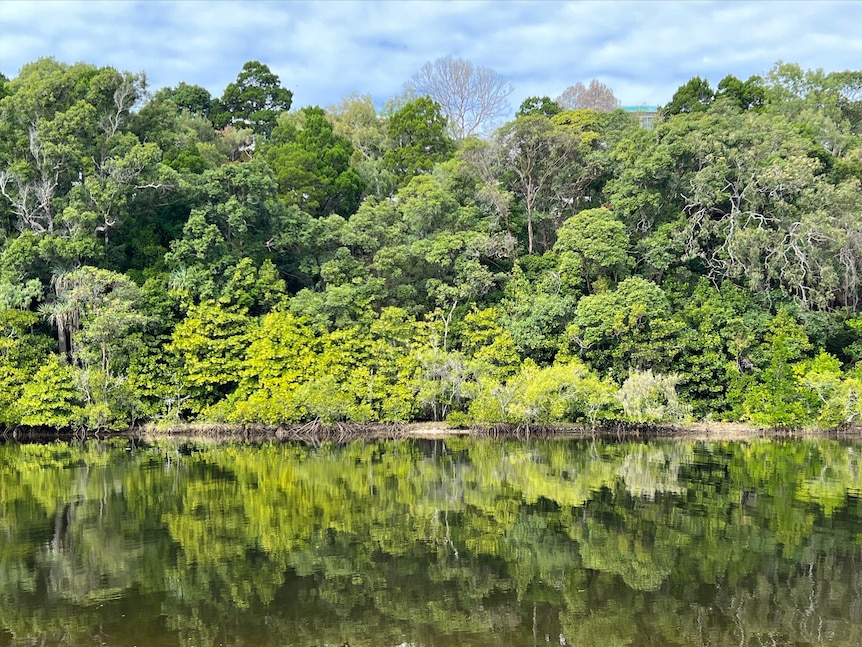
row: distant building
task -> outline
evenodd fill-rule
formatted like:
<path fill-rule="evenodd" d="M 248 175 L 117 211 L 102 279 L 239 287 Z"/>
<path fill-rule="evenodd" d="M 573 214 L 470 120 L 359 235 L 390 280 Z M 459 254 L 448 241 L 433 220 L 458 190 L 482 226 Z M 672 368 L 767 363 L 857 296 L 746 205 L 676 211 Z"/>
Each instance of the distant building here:
<path fill-rule="evenodd" d="M 639 120 L 641 127 L 647 130 L 653 129 L 658 113 L 658 106 L 646 105 L 636 105 L 634 106 L 620 106 L 625 111 L 634 114 Z"/>

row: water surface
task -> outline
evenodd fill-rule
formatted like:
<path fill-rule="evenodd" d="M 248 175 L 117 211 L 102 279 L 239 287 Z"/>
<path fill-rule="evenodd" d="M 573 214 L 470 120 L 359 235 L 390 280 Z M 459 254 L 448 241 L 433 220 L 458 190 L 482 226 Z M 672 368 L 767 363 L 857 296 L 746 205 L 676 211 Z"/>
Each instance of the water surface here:
<path fill-rule="evenodd" d="M 137 645 L 141 646 L 292 645 L 430 645 L 726 646 L 862 644 L 862 530 L 860 446 L 836 441 L 752 441 L 743 443 L 554 441 L 522 443 L 457 438 L 443 441 L 384 441 L 315 448 L 289 444 L 164 444 L 142 447 L 119 441 L 79 444 L 0 444 L 0 645 Z"/>

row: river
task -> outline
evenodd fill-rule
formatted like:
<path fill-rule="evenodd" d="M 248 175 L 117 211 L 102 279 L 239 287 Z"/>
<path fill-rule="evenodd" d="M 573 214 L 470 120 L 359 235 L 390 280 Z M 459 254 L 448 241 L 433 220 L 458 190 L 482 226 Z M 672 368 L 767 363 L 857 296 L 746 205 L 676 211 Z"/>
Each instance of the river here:
<path fill-rule="evenodd" d="M 750 440 L 745 442 L 556 440 L 520 442 L 450 438 L 336 444 L 160 442 L 142 445 L 127 439 L 78 443 L 0 444 L 0 645 L 224 646 L 459 646 L 482 645 L 665 646 L 862 645 L 862 445 L 838 440 Z"/>

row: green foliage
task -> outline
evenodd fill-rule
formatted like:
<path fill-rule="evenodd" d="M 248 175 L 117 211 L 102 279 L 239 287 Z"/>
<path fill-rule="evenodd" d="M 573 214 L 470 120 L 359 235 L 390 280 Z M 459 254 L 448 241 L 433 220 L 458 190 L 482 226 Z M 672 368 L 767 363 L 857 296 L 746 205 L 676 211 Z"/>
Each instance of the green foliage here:
<path fill-rule="evenodd" d="M 209 115 L 213 103 L 211 95 L 208 90 L 198 85 L 188 84 L 184 82 L 180 82 L 175 88 L 166 88 L 159 92 L 161 96 L 175 104 L 179 110 L 185 110 L 191 113 L 199 114 L 205 117 Z"/>
<path fill-rule="evenodd" d="M 95 368 L 106 374 L 121 374 L 128 363 L 128 356 L 134 350 L 136 339 L 134 333 L 146 323 L 146 318 L 138 309 L 139 291 L 137 285 L 123 275 L 106 270 L 86 266 L 72 272 L 57 276 L 53 280 L 56 297 L 55 301 L 43 307 L 43 311 L 56 326 L 59 337 L 69 336 L 70 345 L 68 350 L 75 363 L 85 369 Z M 64 341 L 60 339 L 63 351 Z"/>
<path fill-rule="evenodd" d="M 732 75 L 727 75 L 718 83 L 716 95 L 716 99 L 725 98 L 742 110 L 753 110 L 760 109 L 766 101 L 766 92 L 763 86 L 763 80 L 757 76 L 753 76 L 744 82 Z"/>
<path fill-rule="evenodd" d="M 538 250 L 540 239 L 544 248 L 549 247 L 548 241 L 559 223 L 550 216 L 555 213 L 563 213 L 570 208 L 570 195 L 580 193 L 582 174 L 580 167 L 583 152 L 579 133 L 566 127 L 556 126 L 545 114 L 533 113 L 520 118 L 500 128 L 497 132 L 495 140 L 496 165 L 500 168 L 498 179 L 504 181 L 506 187 L 518 198 L 526 220 L 526 234 L 527 252 L 531 254 Z M 549 233 L 541 224 L 550 220 Z"/>
<path fill-rule="evenodd" d="M 762 426 L 835 426 L 858 421 L 858 312 L 862 303 L 861 72 L 808 70 L 787 62 L 745 82 L 728 74 L 715 89 L 697 76 L 677 90 L 656 127 L 646 131 L 626 111 L 562 110 L 546 97 L 529 97 L 515 118 L 486 139 L 450 140 L 451 123 L 432 99 L 408 93 L 378 109 L 370 95 L 350 95 L 336 106 L 288 112 L 292 95 L 266 65 L 251 60 L 217 101 L 201 86 L 185 82 L 148 95 L 144 74 L 41 58 L 0 83 L 0 354 L 0 424 L 13 427 L 24 415 L 17 405 L 51 357 L 47 334 L 54 332 L 59 360 L 72 374 L 68 392 L 51 385 L 59 424 L 117 428 L 139 420 L 213 419 L 237 422 L 392 421 L 433 418 L 521 421 L 597 420 L 605 416 L 642 420 L 679 419 L 685 408 L 669 404 L 668 379 L 696 418 L 749 421 Z M 623 384 L 627 413 L 602 379 Z M 625 390 L 651 392 L 636 406 Z M 577 391 L 600 394 L 588 406 Z M 280 358 L 268 370 L 267 352 Z"/>
<path fill-rule="evenodd" d="M 752 369 L 757 347 L 767 326 L 769 315 L 754 304 L 751 297 L 743 290 L 725 281 L 718 290 L 702 278 L 693 293 L 684 297 L 684 304 L 674 316 L 684 322 L 680 343 L 682 350 L 676 364 L 681 380 L 679 391 L 692 405 L 697 416 L 725 416 L 729 414 L 728 390 L 735 380 Z"/>
<path fill-rule="evenodd" d="M 681 326 L 669 319 L 670 303 L 660 286 L 639 277 L 629 277 L 614 289 L 581 298 L 566 332 L 571 347 L 579 353 L 593 366 L 601 371 L 608 371 L 622 379 L 621 369 L 643 371 L 652 368 L 659 369 L 672 363 L 679 344 L 677 339 Z"/>
<path fill-rule="evenodd" d="M 183 229 L 182 237 L 171 242 L 171 250 L 165 257 L 168 266 L 175 271 L 175 288 L 194 298 L 216 298 L 229 277 L 229 269 L 247 257 L 260 264 L 268 256 L 284 218 L 284 206 L 277 196 L 277 185 L 272 171 L 264 161 L 254 160 L 243 164 L 229 164 L 204 173 L 201 179 L 200 191 L 204 195 L 201 206 L 192 211 Z"/>
<path fill-rule="evenodd" d="M 680 402 L 677 397 L 676 388 L 680 378 L 675 375 L 665 375 L 655 374 L 652 370 L 632 372 L 615 395 L 622 407 L 625 418 L 638 423 L 663 423 L 684 421 L 689 417 L 690 408 Z"/>
<path fill-rule="evenodd" d="M 560 257 L 561 266 L 578 265 L 588 292 L 592 292 L 592 281 L 610 272 L 615 278 L 624 268 L 629 259 L 628 248 L 629 239 L 623 223 L 613 217 L 613 213 L 604 208 L 584 210 L 567 219 L 557 233 L 557 240 L 553 249 Z"/>
<path fill-rule="evenodd" d="M 490 376 L 479 380 L 476 396 L 470 404 L 467 418 L 470 422 L 480 424 L 508 423 L 521 425 L 584 422 L 594 423 L 614 417 L 616 407 L 613 399 L 616 389 L 613 384 L 602 380 L 578 360 L 574 359 L 566 363 L 558 363 L 542 369 L 529 360 L 525 361 L 517 374 L 504 381 L 499 381 Z"/>
<path fill-rule="evenodd" d="M 761 369 L 746 376 L 741 376 L 734 388 L 742 418 L 764 427 L 799 427 L 811 423 L 817 417 L 818 400 L 813 392 L 806 389 L 793 365 L 803 359 L 810 346 L 806 333 L 786 309 L 781 309 L 770 323 L 762 346 Z"/>
<path fill-rule="evenodd" d="M 268 66 L 257 61 L 248 61 L 244 65 L 235 82 L 228 85 L 218 103 L 214 105 L 211 114 L 214 123 L 218 128 L 230 125 L 250 127 L 254 132 L 266 138 L 270 135 L 275 127 L 279 114 L 290 109 L 292 100 L 292 92 L 282 87 L 278 75 L 271 72 Z"/>
<path fill-rule="evenodd" d="M 663 111 L 668 115 L 672 115 L 705 111 L 715 98 L 715 93 L 711 88 L 708 81 L 699 77 L 694 77 L 678 88 L 674 94 L 670 102 L 664 107 Z"/>
<path fill-rule="evenodd" d="M 43 363 L 50 358 L 49 352 L 52 346 L 51 339 L 41 333 L 33 332 L 39 318 L 35 313 L 13 309 L 0 309 L 0 424 L 11 427 L 17 424 L 21 415 L 20 400 L 24 387 L 30 382 Z"/>
<path fill-rule="evenodd" d="M 23 425 L 52 427 L 58 429 L 67 429 L 76 427 L 83 422 L 83 414 L 81 396 L 76 388 L 77 370 L 70 366 L 63 364 L 58 357 L 52 355 L 23 387 L 20 398 L 12 410 L 16 412 L 13 416 Z"/>
<path fill-rule="evenodd" d="M 562 343 L 561 336 L 573 314 L 577 303 L 577 295 L 562 292 L 562 287 L 553 271 L 543 268 L 540 262 L 526 260 L 534 257 L 523 257 L 515 267 L 505 288 L 505 297 L 502 303 L 505 316 L 506 325 L 521 356 L 532 360 L 539 364 L 547 364 L 552 362 Z M 538 265 L 542 270 L 534 280 L 530 282 L 522 268 L 532 263 Z"/>
<path fill-rule="evenodd" d="M 271 143 L 266 150 L 266 157 L 275 172 L 279 187 L 279 194 L 287 205 L 295 205 L 312 216 L 321 217 L 336 213 L 346 217 L 355 212 L 366 184 L 350 164 L 354 149 L 346 137 L 336 134 L 324 111 L 319 108 L 302 108 L 300 120 L 281 119 L 272 134 Z"/>
<path fill-rule="evenodd" d="M 539 97 L 534 96 L 524 99 L 515 115 L 515 119 L 528 115 L 538 113 L 550 118 L 559 113 L 563 110 L 561 106 L 546 96 Z"/>
<path fill-rule="evenodd" d="M 436 163 L 441 162 L 449 158 L 455 150 L 454 142 L 447 136 L 447 121 L 440 111 L 440 106 L 428 97 L 422 97 L 406 103 L 390 117 L 387 126 L 387 149 L 383 157 L 383 162 L 387 169 L 398 179 L 400 185 L 404 185 L 417 175 L 430 172 Z"/>
<path fill-rule="evenodd" d="M 177 326 L 166 350 L 178 363 L 180 372 L 178 377 L 183 389 L 182 395 L 186 408 L 193 413 L 199 413 L 233 391 L 237 384 L 241 373 L 245 351 L 248 345 L 249 335 L 254 330 L 254 322 L 242 312 L 227 309 L 210 300 L 190 307 L 186 316 Z"/>

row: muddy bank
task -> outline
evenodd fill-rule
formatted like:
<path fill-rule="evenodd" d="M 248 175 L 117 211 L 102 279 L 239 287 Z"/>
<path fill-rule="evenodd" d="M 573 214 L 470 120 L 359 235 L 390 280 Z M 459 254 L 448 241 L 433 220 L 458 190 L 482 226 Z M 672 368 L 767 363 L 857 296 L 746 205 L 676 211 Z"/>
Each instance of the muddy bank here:
<path fill-rule="evenodd" d="M 674 426 L 615 423 L 595 426 L 579 424 L 537 425 L 492 425 L 454 428 L 443 422 L 422 422 L 398 424 L 311 424 L 282 426 L 200 423 L 166 426 L 146 425 L 119 432 L 81 431 L 31 427 L 21 427 L 0 432 L 0 439 L 36 442 L 121 438 L 150 442 L 168 438 L 180 440 L 261 442 L 270 440 L 302 442 L 313 444 L 328 442 L 342 443 L 354 440 L 405 439 L 436 439 L 461 436 L 522 440 L 539 439 L 591 438 L 617 440 L 679 439 L 709 441 L 737 441 L 755 438 L 785 439 L 798 438 L 821 438 L 862 439 L 862 425 L 852 425 L 831 429 L 762 428 L 740 423 L 702 422 Z"/>
<path fill-rule="evenodd" d="M 736 441 L 754 438 L 788 439 L 793 438 L 862 438 L 862 426 L 856 425 L 833 429 L 767 429 L 739 423 L 702 422 L 676 426 L 642 425 L 628 423 L 599 425 L 568 424 L 547 426 L 541 425 L 501 425 L 451 428 L 443 422 L 421 422 L 422 423 L 360 425 L 354 424 L 276 426 L 250 425 L 246 426 L 199 424 L 175 426 L 168 428 L 145 427 L 137 431 L 137 436 L 145 440 L 154 440 L 165 437 L 226 439 L 295 441 L 316 443 L 325 442 L 344 442 L 363 439 L 435 439 L 458 436 L 483 437 L 520 440 L 562 438 L 598 438 L 611 440 L 648 439 L 678 439 L 712 441 Z"/>

